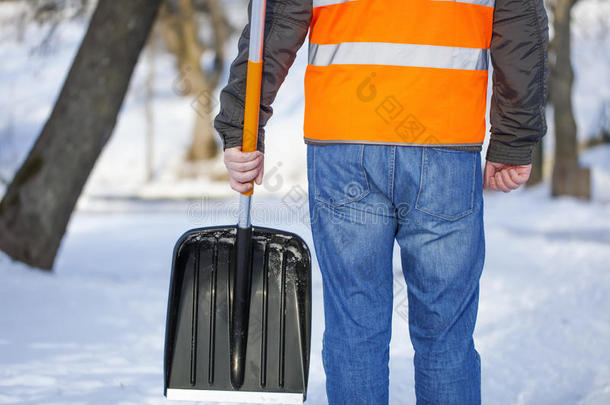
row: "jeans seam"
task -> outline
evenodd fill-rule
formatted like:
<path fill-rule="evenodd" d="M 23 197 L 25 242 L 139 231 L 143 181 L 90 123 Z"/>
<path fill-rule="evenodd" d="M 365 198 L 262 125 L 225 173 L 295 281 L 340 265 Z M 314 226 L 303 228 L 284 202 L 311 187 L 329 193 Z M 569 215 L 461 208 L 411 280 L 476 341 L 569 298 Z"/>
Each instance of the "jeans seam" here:
<path fill-rule="evenodd" d="M 341 208 L 348 208 L 346 209 L 373 215 L 379 217 L 392 219 L 396 219 L 396 215 L 386 215 L 373 212 L 363 209 L 351 206 L 347 203 L 337 206 L 331 204 L 323 200 L 316 200 L 317 203 L 322 205 L 341 216 L 344 219 L 349 219 L 347 214 L 337 211 Z"/>
<path fill-rule="evenodd" d="M 442 152 L 451 153 L 455 153 L 470 152 L 470 150 L 448 149 L 450 148 L 440 147 L 431 147 L 427 148 L 429 149 Z"/>
<path fill-rule="evenodd" d="M 363 193 L 362 197 L 357 200 L 360 200 L 366 196 L 370 191 L 370 186 L 368 181 L 368 177 L 365 170 L 363 161 L 364 159 L 364 148 L 365 144 L 361 145 L 360 156 L 360 166 L 363 178 L 366 186 L 366 190 Z M 356 201 L 354 200 L 353 200 L 349 202 Z"/>
<path fill-rule="evenodd" d="M 422 156 L 421 160 L 420 177 L 418 191 L 416 199 L 414 206 L 417 209 L 419 202 L 423 186 L 423 182 L 425 166 L 426 149 L 422 147 Z"/>
<path fill-rule="evenodd" d="M 417 207 L 414 207 L 418 210 L 429 215 L 446 221 L 453 222 L 465 217 L 473 213 L 474 209 L 472 208 L 459 214 L 459 215 L 452 217 L 447 217 L 447 216 L 431 212 L 425 209 Z"/>
<path fill-rule="evenodd" d="M 471 210 L 469 211 L 473 212 L 474 208 L 474 196 L 476 185 L 477 170 L 476 165 L 477 160 L 476 158 L 476 154 L 473 154 L 473 172 L 471 188 L 471 200 L 470 204 Z"/>
<path fill-rule="evenodd" d="M 390 150 L 390 162 L 388 184 L 390 201 L 394 204 L 394 186 L 395 172 L 396 150 L 396 146 L 392 146 Z"/>
<path fill-rule="evenodd" d="M 313 189 L 314 199 L 319 199 L 317 198 L 318 192 L 316 170 L 316 151 L 317 149 L 314 144 L 313 148 L 312 165 L 312 169 L 313 169 L 311 174 L 313 177 Z"/>

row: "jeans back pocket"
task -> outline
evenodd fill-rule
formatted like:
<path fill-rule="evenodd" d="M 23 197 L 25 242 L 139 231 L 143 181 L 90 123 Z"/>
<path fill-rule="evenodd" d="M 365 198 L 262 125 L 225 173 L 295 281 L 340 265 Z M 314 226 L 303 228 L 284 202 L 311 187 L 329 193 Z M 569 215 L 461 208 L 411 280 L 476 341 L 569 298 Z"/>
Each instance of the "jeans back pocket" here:
<path fill-rule="evenodd" d="M 450 221 L 454 221 L 473 212 L 476 172 L 476 165 L 480 156 L 479 152 L 454 150 L 441 148 L 425 147 L 422 154 L 421 179 L 415 209 L 433 216 Z"/>
<path fill-rule="evenodd" d="M 330 144 L 328 145 L 313 145 L 313 158 L 314 196 L 316 200 L 333 206 L 338 206 L 357 201 L 365 197 L 370 191 L 369 185 L 363 165 L 364 144 Z"/>

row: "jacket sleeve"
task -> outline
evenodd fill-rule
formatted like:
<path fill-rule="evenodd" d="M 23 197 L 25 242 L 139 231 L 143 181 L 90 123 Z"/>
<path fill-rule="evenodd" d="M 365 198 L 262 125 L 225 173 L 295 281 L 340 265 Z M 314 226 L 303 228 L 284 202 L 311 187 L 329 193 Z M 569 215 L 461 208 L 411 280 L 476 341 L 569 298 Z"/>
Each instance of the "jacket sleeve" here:
<path fill-rule="evenodd" d="M 533 148 L 546 131 L 545 109 L 548 75 L 547 59 L 548 37 L 548 21 L 542 0 L 496 0 L 493 21 L 493 31 L 490 49 L 491 59 L 494 70 L 492 78 L 493 91 L 490 108 L 491 135 L 486 157 L 489 161 L 513 165 L 523 165 L 531 163 Z"/>
<path fill-rule="evenodd" d="M 266 0 L 266 9 L 263 54 L 263 68 L 261 88 L 261 97 L 259 121 L 258 150 L 264 151 L 264 127 L 273 112 L 271 105 L 295 58 L 298 50 L 303 43 L 307 34 L 312 16 L 312 0 Z M 231 66 L 227 85 L 220 92 L 220 110 L 214 121 L 214 126 L 222 138 L 224 149 L 242 145 L 242 133 L 243 129 L 249 37 L 250 24 L 247 24 L 242 32 L 238 42 L 238 54 Z M 248 15 L 250 22 L 252 0 L 250 0 L 248 7 Z"/>

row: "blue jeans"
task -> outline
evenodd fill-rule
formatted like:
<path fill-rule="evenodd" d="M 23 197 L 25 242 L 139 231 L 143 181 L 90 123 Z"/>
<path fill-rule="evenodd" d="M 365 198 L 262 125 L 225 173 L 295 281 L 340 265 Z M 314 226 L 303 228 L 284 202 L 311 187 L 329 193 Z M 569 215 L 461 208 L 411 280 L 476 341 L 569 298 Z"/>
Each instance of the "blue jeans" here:
<path fill-rule="evenodd" d="M 395 239 L 400 247 L 403 274 L 407 285 L 409 332 L 414 349 L 415 389 L 417 404 L 456 405 L 480 404 L 480 357 L 475 349 L 472 336 L 477 315 L 479 283 L 484 261 L 484 238 L 481 160 L 480 153 L 429 147 L 349 144 L 310 145 L 307 152 L 311 225 L 317 258 L 322 273 L 325 319 L 322 357 L 327 380 L 326 386 L 329 405 L 345 404 L 382 405 L 388 403 L 389 351 L 393 305 L 393 248 Z"/>

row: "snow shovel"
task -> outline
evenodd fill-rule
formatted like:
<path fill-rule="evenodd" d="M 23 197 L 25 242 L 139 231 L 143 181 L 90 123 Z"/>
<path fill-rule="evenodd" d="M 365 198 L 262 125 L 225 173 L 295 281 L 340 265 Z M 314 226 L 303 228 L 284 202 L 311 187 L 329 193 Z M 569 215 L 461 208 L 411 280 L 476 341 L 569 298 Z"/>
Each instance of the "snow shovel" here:
<path fill-rule="evenodd" d="M 308 247 L 300 237 L 294 234 L 273 229 L 252 226 L 250 220 L 251 191 L 240 195 L 238 226 L 209 227 L 190 230 L 180 237 L 174 249 L 168 302 L 164 360 L 164 395 L 172 400 L 299 404 L 305 402 L 308 379 L 311 327 L 311 262 Z M 247 152 L 256 150 L 262 69 L 262 41 L 264 22 L 265 0 L 253 0 L 242 149 Z"/>

